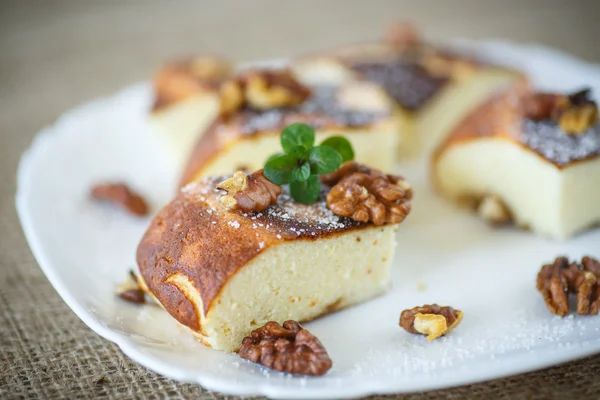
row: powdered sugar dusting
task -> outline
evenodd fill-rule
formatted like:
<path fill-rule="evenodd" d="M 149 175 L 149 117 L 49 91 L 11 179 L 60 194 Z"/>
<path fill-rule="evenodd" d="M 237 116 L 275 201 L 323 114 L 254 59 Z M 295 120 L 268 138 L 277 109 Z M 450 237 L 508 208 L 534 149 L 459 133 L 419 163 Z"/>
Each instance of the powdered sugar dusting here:
<path fill-rule="evenodd" d="M 336 215 L 327 207 L 326 196 L 331 187 L 321 184 L 321 192 L 317 201 L 309 205 L 301 204 L 292 198 L 289 191 L 289 187 L 284 185 L 276 203 L 261 212 L 251 212 L 236 214 L 236 218 L 228 221 L 227 225 L 235 229 L 240 228 L 244 220 L 250 220 L 251 229 L 265 229 L 274 234 L 276 238 L 281 240 L 301 238 L 315 238 L 323 235 L 360 228 L 366 225 L 348 218 Z M 208 215 L 212 215 L 216 211 L 226 211 L 218 203 L 218 198 L 226 192 L 214 188 L 218 183 L 228 178 L 228 176 L 218 176 L 216 177 L 207 177 L 199 181 L 186 185 L 181 191 L 187 196 L 201 200 L 206 203 Z"/>
<path fill-rule="evenodd" d="M 547 159 L 559 165 L 565 165 L 573 161 L 585 159 L 600 154 L 600 125 L 596 125 L 580 135 L 569 135 L 564 132 L 555 121 L 539 121 L 525 120 L 523 126 L 523 132 L 519 139 L 530 148 Z"/>
<path fill-rule="evenodd" d="M 273 109 L 262 112 L 247 109 L 242 115 L 243 123 L 241 129 L 242 133 L 247 135 L 262 131 L 269 131 L 287 124 L 290 118 L 309 117 L 308 123 L 315 128 L 320 128 L 333 122 L 342 127 L 356 127 L 369 125 L 385 117 L 388 113 L 348 109 L 342 106 L 337 99 L 338 87 L 332 86 L 316 86 L 311 88 L 312 94 L 309 99 L 297 107 L 285 109 Z"/>
<path fill-rule="evenodd" d="M 430 74 L 421 66 L 415 63 L 400 59 L 395 59 L 387 61 L 358 63 L 353 66 L 356 71 L 362 74 L 368 79 L 382 86 L 388 93 L 393 98 L 403 107 L 412 111 L 420 109 L 448 82 L 447 78 L 434 77 Z"/>
<path fill-rule="evenodd" d="M 326 194 L 329 188 L 323 184 L 321 194 L 317 202 L 309 205 L 305 205 L 297 202 L 291 197 L 287 186 L 284 186 L 276 204 L 270 207 L 258 216 L 255 217 L 267 224 L 267 228 L 275 231 L 283 238 L 313 237 L 327 233 L 331 233 L 359 227 L 363 224 L 347 218 L 339 216 L 333 213 L 327 206 L 325 198 Z"/>

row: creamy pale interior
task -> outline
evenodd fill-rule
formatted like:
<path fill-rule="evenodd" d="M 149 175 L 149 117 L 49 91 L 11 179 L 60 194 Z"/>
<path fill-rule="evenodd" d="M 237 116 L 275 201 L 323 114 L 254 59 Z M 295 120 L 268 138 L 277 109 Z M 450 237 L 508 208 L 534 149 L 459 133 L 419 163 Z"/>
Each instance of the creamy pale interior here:
<path fill-rule="evenodd" d="M 224 144 L 224 149 L 214 155 L 197 173 L 194 179 L 209 176 L 224 175 L 243 167 L 253 171 L 263 167 L 265 162 L 271 155 L 281 151 L 280 137 L 279 132 L 264 132 L 257 135 L 250 135 Z M 393 165 L 398 138 L 395 118 L 388 118 L 388 120 L 369 127 L 353 129 L 339 129 L 317 130 L 316 139 L 317 144 L 326 138 L 333 135 L 343 135 L 352 143 L 357 161 L 388 172 Z"/>
<path fill-rule="evenodd" d="M 482 68 L 475 71 L 473 75 L 463 81 L 455 81 L 447 83 L 442 90 L 438 93 L 421 109 L 417 112 L 412 114 L 400 111 L 405 120 L 403 129 L 400 129 L 400 152 L 405 155 L 423 155 L 429 158 L 435 149 L 443 142 L 454 127 L 459 122 L 471 111 L 488 98 L 491 94 L 519 78 L 517 74 L 500 69 L 488 68 Z"/>
<path fill-rule="evenodd" d="M 575 162 L 564 167 L 560 168 L 529 149 L 508 139 L 498 138 L 482 138 L 453 144 L 444 151 L 434 166 L 436 181 L 442 193 L 457 201 L 470 197 L 479 198 L 490 194 L 499 196 L 512 213 L 516 223 L 544 236 L 560 239 L 566 238 L 600 222 L 600 162 L 600 157 Z"/>
<path fill-rule="evenodd" d="M 505 69 L 482 66 L 473 72 L 471 76 L 460 81 L 451 81 L 447 83 L 421 108 L 413 112 L 409 112 L 397 106 L 398 126 L 398 148 L 401 156 L 424 156 L 429 157 L 432 153 L 447 136 L 457 123 L 461 121 L 466 115 L 497 90 L 520 78 L 519 74 Z M 293 65 L 294 71 L 302 80 L 311 84 L 321 84 L 325 82 L 332 82 L 338 84 L 344 84 L 356 78 L 355 74 L 346 66 L 333 58 L 321 56 L 298 61 Z"/>
<path fill-rule="evenodd" d="M 384 293 L 390 287 L 390 267 L 394 251 L 396 224 L 383 227 L 371 227 L 317 240 L 300 240 L 284 242 L 261 253 L 232 276 L 223 288 L 206 315 L 201 311 L 198 315 L 203 333 L 194 332 L 203 342 L 219 350 L 234 351 L 238 349 L 243 338 L 253 330 L 272 320 L 277 321 L 293 320 L 307 321 L 342 308 L 360 303 Z M 195 305 L 196 311 L 204 309 L 200 295 L 189 279 L 183 275 L 175 275 L 168 279 L 180 289 Z"/>
<path fill-rule="evenodd" d="M 169 158 L 178 169 L 182 169 L 187 161 L 196 142 L 201 132 L 205 131 L 217 115 L 219 110 L 219 100 L 216 93 L 207 92 L 199 93 L 189 98 L 154 111 L 151 115 L 152 134 L 156 135 L 165 148 Z"/>

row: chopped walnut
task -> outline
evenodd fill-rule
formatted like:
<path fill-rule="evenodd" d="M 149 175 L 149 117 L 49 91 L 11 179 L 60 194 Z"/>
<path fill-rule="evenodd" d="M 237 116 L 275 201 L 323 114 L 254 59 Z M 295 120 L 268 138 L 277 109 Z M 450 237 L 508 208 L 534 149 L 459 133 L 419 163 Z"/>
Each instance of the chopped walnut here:
<path fill-rule="evenodd" d="M 264 110 L 285 107 L 290 107 L 298 105 L 305 101 L 311 94 L 310 90 L 299 83 L 289 70 L 250 70 L 233 79 L 226 82 L 221 86 L 220 94 L 221 100 L 221 114 L 225 116 L 230 115 L 245 106 L 258 110 Z"/>
<path fill-rule="evenodd" d="M 348 217 L 361 222 L 371 221 L 376 225 L 381 225 L 385 223 L 399 223 L 407 216 L 411 208 L 412 189 L 408 182 L 401 177 L 385 174 L 378 170 L 350 161 L 345 163 L 335 172 L 321 176 L 322 183 L 333 185 L 326 198 L 328 208 L 337 215 Z"/>
<path fill-rule="evenodd" d="M 145 303 L 145 293 L 141 286 L 137 276 L 131 269 L 129 272 L 128 279 L 117 287 L 116 291 L 120 298 L 126 301 L 139 304 Z"/>
<path fill-rule="evenodd" d="M 304 329 L 295 321 L 284 321 L 283 326 L 273 321 L 268 322 L 262 327 L 253 331 L 250 336 L 244 338 L 239 353 L 241 357 L 250 361 L 264 365 L 265 367 L 288 373 L 318 376 L 324 375 L 332 366 L 332 362 L 320 341 L 308 331 Z"/>
<path fill-rule="evenodd" d="M 579 135 L 584 133 L 590 127 L 596 124 L 598 120 L 598 107 L 594 104 L 586 104 L 579 106 L 573 106 L 564 111 L 559 120 L 559 125 L 564 132 L 571 135 Z"/>
<path fill-rule="evenodd" d="M 510 212 L 505 204 L 498 196 L 492 195 L 487 195 L 481 200 L 477 206 L 477 213 L 485 220 L 493 224 L 501 224 L 508 223 L 512 220 L 512 216 Z"/>
<path fill-rule="evenodd" d="M 523 103 L 524 113 L 527 118 L 538 121 L 557 118 L 568 106 L 569 102 L 567 96 L 563 95 L 547 93 L 534 93 L 525 98 Z"/>
<path fill-rule="evenodd" d="M 420 40 L 419 32 L 413 24 L 402 21 L 394 23 L 384 34 L 384 41 L 395 48 L 400 49 L 406 49 L 419 44 Z"/>
<path fill-rule="evenodd" d="M 219 198 L 219 203 L 229 210 L 240 210 L 244 212 L 255 211 L 262 211 L 272 204 L 276 202 L 281 190 L 280 186 L 269 181 L 263 174 L 263 170 L 261 169 L 249 175 L 241 171 L 237 171 L 232 177 L 220 183 L 216 189 L 225 190 L 227 194 Z"/>
<path fill-rule="evenodd" d="M 594 125 L 598 122 L 598 109 L 597 105 L 590 97 L 590 90 L 586 89 L 569 95 L 564 95 L 545 93 L 534 93 L 524 100 L 525 117 L 536 121 L 547 120 L 553 120 L 557 121 L 561 128 L 566 134 L 573 135 L 578 135 L 583 133 L 590 127 Z"/>
<path fill-rule="evenodd" d="M 551 312 L 562 317 L 567 315 L 570 311 L 568 297 L 569 293 L 577 293 L 577 313 L 581 315 L 597 315 L 600 307 L 600 261 L 586 256 L 578 263 L 574 262 L 570 263 L 566 257 L 559 257 L 551 264 L 547 264 L 542 267 L 537 277 L 537 288 L 541 293 L 548 308 Z"/>
<path fill-rule="evenodd" d="M 447 306 L 440 306 L 436 304 L 432 304 L 405 310 L 401 313 L 399 325 L 408 332 L 418 334 L 422 334 L 427 335 L 427 340 L 430 341 L 448 333 L 458 325 L 463 320 L 463 312 Z"/>
<path fill-rule="evenodd" d="M 145 216 L 148 212 L 148 207 L 146 201 L 138 194 L 134 192 L 126 185 L 122 183 L 107 183 L 94 186 L 91 191 L 91 197 L 95 199 L 113 203 L 121 206 L 130 213 L 139 216 Z"/>
<path fill-rule="evenodd" d="M 234 113 L 244 105 L 244 92 L 241 83 L 235 80 L 230 80 L 225 82 L 221 85 L 219 93 L 220 97 L 220 114 L 226 116 L 231 115 Z"/>

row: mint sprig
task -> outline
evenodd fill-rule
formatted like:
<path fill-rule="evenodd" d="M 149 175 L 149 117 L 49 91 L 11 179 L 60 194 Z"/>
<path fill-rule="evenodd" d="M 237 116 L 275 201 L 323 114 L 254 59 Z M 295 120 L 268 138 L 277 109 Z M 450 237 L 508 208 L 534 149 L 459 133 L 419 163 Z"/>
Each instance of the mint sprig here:
<path fill-rule="evenodd" d="M 347 139 L 341 136 L 333 136 L 326 139 L 319 146 L 314 146 L 315 140 L 315 132 L 310 126 L 300 123 L 290 125 L 283 129 L 280 139 L 283 152 L 275 154 L 268 158 L 263 170 L 264 176 L 272 182 L 279 185 L 290 184 L 290 195 L 299 203 L 310 204 L 318 199 L 320 192 L 320 183 L 317 175 L 333 172 L 338 169 L 343 162 L 354 159 L 354 152 L 350 143 Z"/>

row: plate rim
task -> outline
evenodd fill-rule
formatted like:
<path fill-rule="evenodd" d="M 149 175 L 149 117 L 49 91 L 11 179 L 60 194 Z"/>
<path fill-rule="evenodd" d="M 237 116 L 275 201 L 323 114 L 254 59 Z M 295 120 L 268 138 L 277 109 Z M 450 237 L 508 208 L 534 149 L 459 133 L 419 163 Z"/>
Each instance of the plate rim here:
<path fill-rule="evenodd" d="M 199 384 L 205 389 L 231 395 L 250 396 L 260 395 L 275 398 L 307 398 L 306 396 L 325 398 L 355 398 L 379 394 L 401 394 L 447 389 L 540 370 L 600 353 L 600 339 L 583 342 L 588 345 L 577 349 L 572 349 L 572 353 L 555 355 L 546 359 L 543 363 L 524 363 L 515 368 L 504 368 L 498 373 L 476 374 L 431 388 L 412 388 L 408 390 L 389 384 L 385 385 L 383 381 L 372 381 L 360 391 L 344 392 L 342 387 L 334 387 L 330 389 L 317 389 L 318 392 L 311 393 L 308 385 L 295 395 L 289 391 L 282 393 L 280 388 L 271 386 L 268 382 L 259 382 L 252 384 L 237 383 L 229 386 L 227 380 L 214 378 L 209 375 L 174 373 L 174 369 L 161 368 L 162 364 L 155 357 L 144 354 L 132 340 L 102 324 L 75 299 L 42 248 L 41 241 L 27 208 L 27 198 L 31 189 L 27 179 L 33 166 L 33 160 L 45 143 L 54 140 L 61 133 L 57 128 L 63 119 L 68 119 L 81 110 L 107 103 L 122 95 L 131 91 L 147 90 L 150 82 L 141 82 L 128 85 L 110 94 L 86 101 L 60 114 L 57 119 L 37 132 L 29 146 L 22 154 L 17 169 L 15 203 L 17 214 L 26 240 L 41 270 L 59 295 L 71 310 L 92 330 L 105 339 L 116 344 L 127 357 L 152 371 L 165 377 L 179 381 Z M 487 40 L 453 39 L 454 42 L 470 45 L 507 45 L 524 49 L 531 48 L 540 49 L 555 56 L 566 59 L 590 70 L 590 73 L 600 75 L 600 65 L 581 60 L 565 52 L 549 47 L 532 43 L 517 43 L 507 40 Z M 254 65 L 281 63 L 286 59 L 270 59 L 239 64 L 241 68 Z"/>

